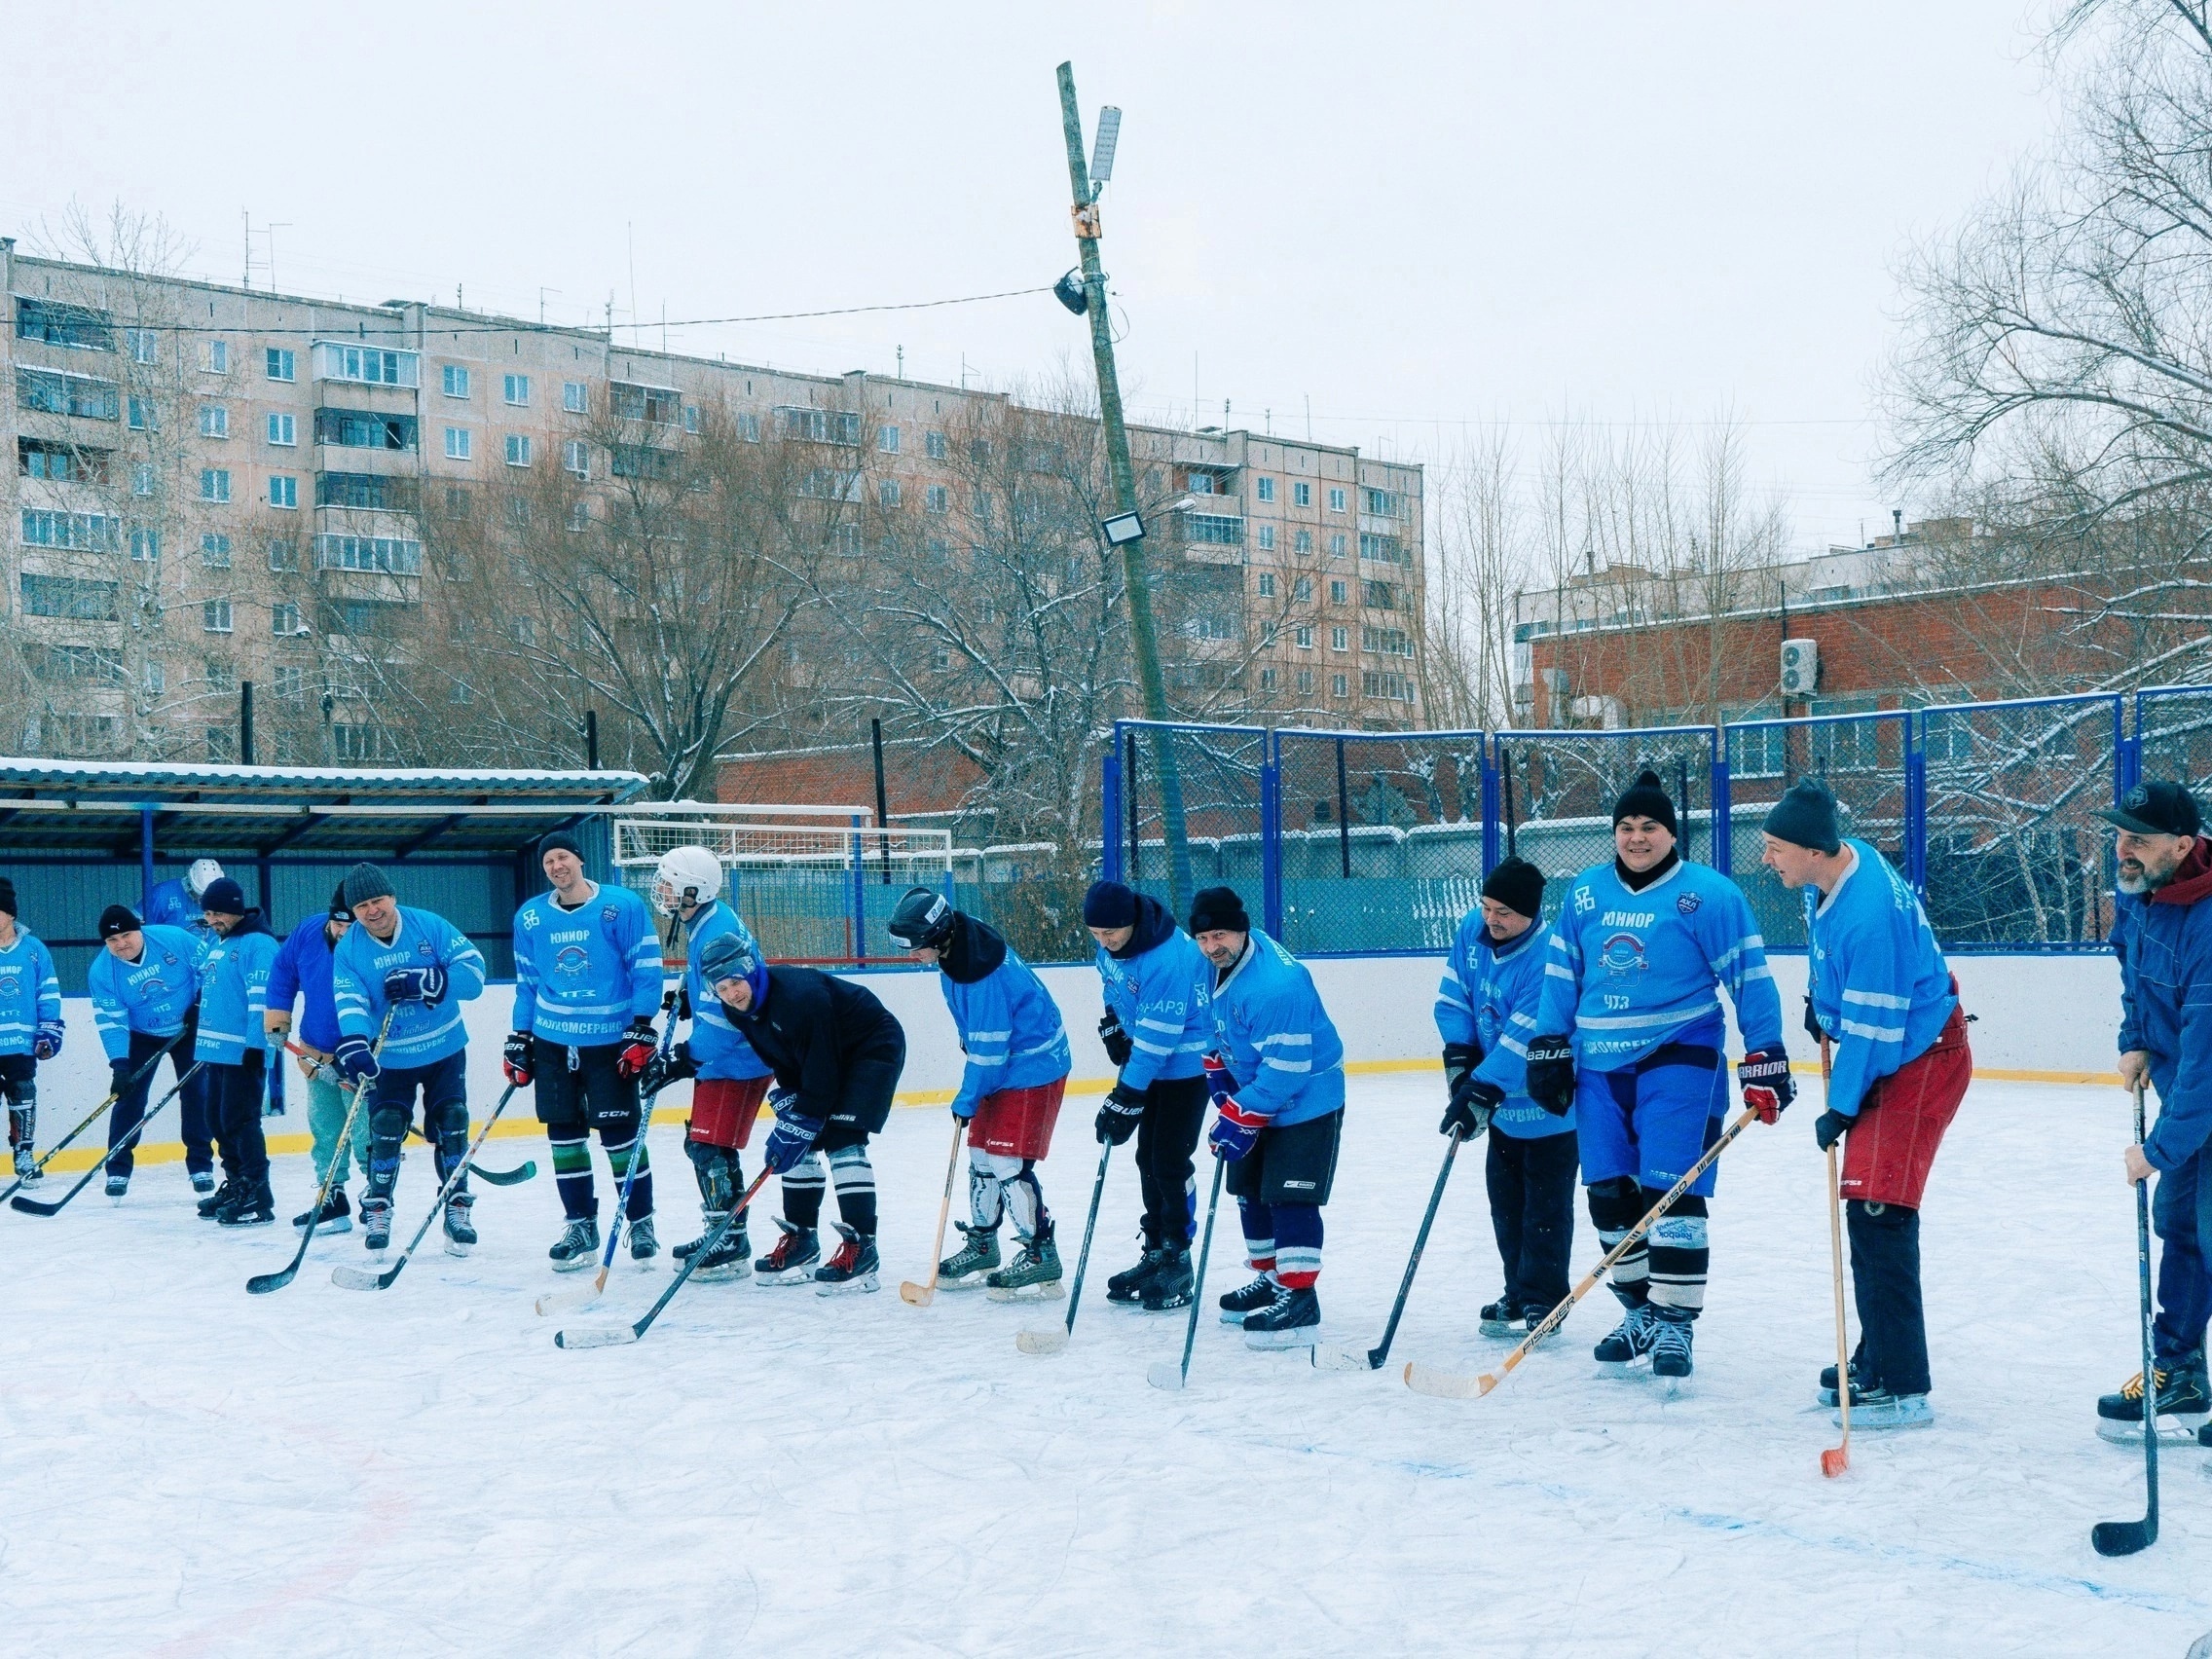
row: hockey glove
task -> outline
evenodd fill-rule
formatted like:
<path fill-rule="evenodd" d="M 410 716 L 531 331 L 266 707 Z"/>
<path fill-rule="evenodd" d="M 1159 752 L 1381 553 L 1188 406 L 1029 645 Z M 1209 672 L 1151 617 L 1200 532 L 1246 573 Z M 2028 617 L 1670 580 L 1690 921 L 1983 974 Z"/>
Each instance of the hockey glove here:
<path fill-rule="evenodd" d="M 1231 1101 L 1238 1085 L 1219 1053 L 1209 1052 L 1202 1060 L 1203 1073 L 1211 1102 L 1218 1110 Z"/>
<path fill-rule="evenodd" d="M 1496 1109 L 1504 1100 L 1504 1092 L 1489 1082 L 1469 1077 L 1463 1089 L 1456 1091 L 1440 1125 L 1440 1132 L 1449 1136 L 1456 1130 L 1462 1140 L 1471 1140 L 1487 1129 Z"/>
<path fill-rule="evenodd" d="M 534 1077 L 534 1041 L 532 1032 L 517 1030 L 510 1033 L 505 1040 L 502 1052 L 502 1071 L 509 1084 L 517 1088 L 530 1087 Z"/>
<path fill-rule="evenodd" d="M 658 1035 L 649 1016 L 640 1015 L 634 1017 L 622 1038 L 616 1060 L 616 1068 L 619 1075 L 626 1078 L 639 1077 L 654 1057 Z"/>
<path fill-rule="evenodd" d="M 963 1112 L 961 1100 L 955 1100 L 949 1109 L 957 1124 L 964 1128 L 972 1130 L 976 1112 L 978 1102 L 971 1100 L 967 1104 L 967 1110 Z"/>
<path fill-rule="evenodd" d="M 1478 1045 L 1463 1043 L 1447 1043 L 1443 1050 L 1443 1062 L 1450 1100 L 1456 1103 L 1461 1099 L 1484 1056 L 1483 1051 Z"/>
<path fill-rule="evenodd" d="M 825 1120 L 802 1116 L 797 1109 L 797 1096 L 793 1092 L 777 1088 L 769 1091 L 768 1104 L 777 1116 L 764 1147 L 763 1158 L 767 1167 L 779 1175 L 787 1174 L 804 1159 L 825 1127 Z"/>
<path fill-rule="evenodd" d="M 377 1078 L 382 1071 L 368 1039 L 357 1035 L 346 1035 L 339 1040 L 332 1062 L 342 1077 L 358 1088 Z"/>
<path fill-rule="evenodd" d="M 1096 1138 L 1101 1145 L 1110 1142 L 1117 1146 L 1124 1144 L 1135 1130 L 1146 1107 L 1147 1093 L 1118 1082 L 1101 1106 L 1095 1124 Z"/>
<path fill-rule="evenodd" d="M 38 1022 L 33 1047 L 33 1057 L 41 1062 L 53 1059 L 61 1050 L 65 1029 L 64 1021 L 59 1020 L 43 1020 Z"/>
<path fill-rule="evenodd" d="M 1218 1099 L 1218 1113 L 1209 1136 L 1209 1145 L 1217 1157 L 1231 1162 L 1240 1161 L 1252 1151 L 1262 1130 L 1268 1125 L 1270 1118 L 1244 1109 L 1232 1094 Z"/>
<path fill-rule="evenodd" d="M 442 967 L 394 969 L 385 977 L 383 987 L 387 1003 L 417 1001 L 432 1006 L 443 1000 L 447 986 L 447 977 Z"/>
<path fill-rule="evenodd" d="M 1827 1034 L 1820 1023 L 1811 995 L 1808 991 L 1804 999 L 1804 1029 L 1817 1045 L 1827 1040 Z"/>
<path fill-rule="evenodd" d="M 1827 1109 L 1816 1119 L 1814 1126 L 1817 1144 L 1823 1152 L 1827 1152 L 1853 1125 L 1855 1119 Z"/>
<path fill-rule="evenodd" d="M 677 994 L 676 1014 L 681 1021 L 691 1021 L 694 1017 L 687 983 L 680 986 Z"/>
<path fill-rule="evenodd" d="M 687 1041 L 676 1043 L 666 1054 L 655 1051 L 647 1061 L 641 1075 L 641 1091 L 646 1095 L 654 1095 L 674 1083 L 697 1077 L 698 1067 Z"/>
<path fill-rule="evenodd" d="M 1786 1051 L 1778 1047 L 1749 1052 L 1737 1065 L 1739 1086 L 1745 1106 L 1754 1112 L 1762 1124 L 1772 1125 L 1793 1098 L 1794 1087 Z"/>
<path fill-rule="evenodd" d="M 1121 1023 L 1117 1013 L 1109 1008 L 1098 1023 L 1098 1032 L 1109 1060 L 1118 1070 L 1127 1064 L 1133 1053 L 1133 1043 Z"/>
<path fill-rule="evenodd" d="M 136 1069 L 127 1056 L 116 1058 L 110 1061 L 111 1073 L 111 1093 L 119 1094 L 127 1086 Z"/>
<path fill-rule="evenodd" d="M 1541 1035 L 1528 1045 L 1527 1088 L 1531 1098 L 1547 1112 L 1564 1117 L 1573 1106 L 1576 1088 L 1572 1044 L 1568 1035 Z"/>

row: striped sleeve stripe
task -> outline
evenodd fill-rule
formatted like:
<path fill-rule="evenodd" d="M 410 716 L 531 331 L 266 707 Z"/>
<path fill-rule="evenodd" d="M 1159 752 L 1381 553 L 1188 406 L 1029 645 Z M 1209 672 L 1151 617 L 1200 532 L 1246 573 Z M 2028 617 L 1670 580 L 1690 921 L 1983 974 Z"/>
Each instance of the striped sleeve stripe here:
<path fill-rule="evenodd" d="M 1185 1028 L 1185 1022 L 1165 1022 L 1148 1017 L 1140 1016 L 1137 1021 L 1138 1026 L 1173 1035 L 1181 1035 Z"/>
<path fill-rule="evenodd" d="M 1910 1008 L 1910 998 L 1883 993 L 1847 989 L 1841 993 L 1841 1001 L 1848 1003 L 1855 1003 L 1872 1008 L 1902 1011 Z"/>
<path fill-rule="evenodd" d="M 1259 1039 L 1254 1047 L 1263 1049 L 1274 1045 L 1310 1047 L 1313 1039 L 1310 1033 L 1281 1033 Z"/>
<path fill-rule="evenodd" d="M 1901 1043 L 1906 1035 L 1903 1026 L 1894 1027 L 1874 1026 L 1846 1018 L 1842 1022 L 1842 1031 L 1847 1035 L 1862 1037 L 1875 1042 Z"/>

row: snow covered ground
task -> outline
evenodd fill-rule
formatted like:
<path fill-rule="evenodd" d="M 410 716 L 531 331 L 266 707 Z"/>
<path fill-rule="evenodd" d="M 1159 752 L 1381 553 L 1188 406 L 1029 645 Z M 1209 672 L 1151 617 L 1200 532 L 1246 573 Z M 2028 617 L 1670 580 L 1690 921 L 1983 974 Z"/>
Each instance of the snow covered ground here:
<path fill-rule="evenodd" d="M 1715 1280 L 1690 1390 L 1668 1402 L 1647 1379 L 1600 1379 L 1587 1351 L 1615 1316 L 1602 1293 L 1493 1397 L 1459 1404 L 1414 1396 L 1397 1376 L 1317 1374 L 1303 1354 L 1252 1354 L 1208 1312 L 1186 1394 L 1148 1388 L 1147 1364 L 1175 1351 L 1182 1321 L 1107 1307 L 1102 1279 L 1131 1259 L 1136 1181 L 1124 1154 L 1113 1172 L 1076 1343 L 1054 1359 L 1018 1355 L 1013 1335 L 1065 1308 L 995 1306 L 969 1292 L 907 1308 L 895 1285 L 925 1269 L 950 1130 L 941 1110 L 900 1110 L 880 1145 L 885 1288 L 868 1298 L 690 1284 L 642 1346 L 564 1353 L 534 1310 L 558 1220 L 551 1180 L 481 1194 L 475 1257 L 422 1256 L 388 1293 L 336 1289 L 329 1266 L 361 1257 L 358 1235 L 321 1241 L 290 1290 L 249 1299 L 244 1278 L 283 1263 L 289 1231 L 225 1234 L 194 1220 L 180 1164 L 145 1167 L 121 1210 L 92 1193 L 57 1219 L 0 1216 L 0 1648 L 13 1655 L 1161 1653 L 2177 1654 L 2212 1626 L 2212 1453 L 2169 1451 L 2162 1540 L 2132 1561 L 2094 1556 L 2090 1524 L 2142 1513 L 2141 1457 L 2093 1438 L 2093 1398 L 2135 1369 L 2133 1209 L 2118 1172 L 2127 1110 L 2117 1089 L 1977 1085 L 1937 1165 L 1924 1230 L 1939 1423 L 1901 1439 L 1859 1438 L 1848 1477 L 1825 1482 L 1816 1465 L 1836 1432 L 1811 1393 L 1832 1343 L 1823 1175 L 1806 1102 L 1728 1154 L 1714 1220 Z M 1321 1286 L 1331 1340 L 1375 1341 L 1441 1152 L 1435 1077 L 1356 1077 Z M 1398 1342 L 1399 1355 L 1466 1366 L 1503 1352 L 1473 1333 L 1474 1308 L 1497 1289 L 1477 1156 L 1462 1160 Z M 1046 1179 L 1072 1259 L 1095 1161 L 1088 1101 L 1071 1101 Z M 665 1235 L 688 1237 L 697 1211 L 677 1130 L 655 1130 Z M 1209 1288 L 1242 1282 L 1233 1209 L 1225 1202 Z M 619 1268 L 609 1305 L 639 1311 L 667 1278 Z M 401 1176 L 402 1227 L 429 1198 L 420 1150 Z M 307 1159 L 276 1164 L 285 1214 L 306 1200 Z M 1599 1253 L 1579 1222 L 1577 1266 Z M 493 1142 L 501 1164 L 530 1143 Z"/>

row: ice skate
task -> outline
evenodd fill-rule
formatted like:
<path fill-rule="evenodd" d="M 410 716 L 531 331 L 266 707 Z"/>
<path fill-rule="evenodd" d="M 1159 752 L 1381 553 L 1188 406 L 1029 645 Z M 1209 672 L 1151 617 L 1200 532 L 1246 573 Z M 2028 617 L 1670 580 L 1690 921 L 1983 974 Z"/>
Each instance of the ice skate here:
<path fill-rule="evenodd" d="M 1862 1389 L 1855 1382 L 1852 1395 L 1851 1427 L 1856 1431 L 1880 1432 L 1932 1426 L 1936 1419 L 1926 1394 L 1893 1395 L 1887 1389 L 1876 1387 Z M 1839 1409 L 1834 1415 L 1834 1421 L 1841 1427 L 1842 1415 Z"/>
<path fill-rule="evenodd" d="M 2201 1354 L 2193 1354 L 2170 1370 L 2161 1368 L 2156 1372 L 2157 1431 L 2160 1443 L 2185 1444 L 2212 1418 L 2212 1403 Z M 2100 1398 L 2098 1405 L 2098 1437 L 2117 1444 L 2140 1446 L 2142 1429 L 2144 1385 L 2140 1372 L 2117 1392 Z"/>
<path fill-rule="evenodd" d="M 1009 1266 L 986 1275 L 986 1296 L 994 1302 L 1062 1299 L 1065 1293 L 1061 1280 L 1062 1269 L 1052 1237 L 1049 1235 L 1041 1239 L 1025 1241 Z"/>
<path fill-rule="evenodd" d="M 629 1229 L 630 1253 L 634 1264 L 642 1267 L 647 1265 L 658 1254 L 659 1248 L 652 1218 L 648 1216 L 632 1222 Z"/>
<path fill-rule="evenodd" d="M 26 1142 L 17 1144 L 14 1154 L 14 1172 L 20 1182 L 27 1185 L 44 1179 L 33 1148 Z"/>
<path fill-rule="evenodd" d="M 240 1184 L 226 1178 L 209 1196 L 202 1198 L 196 1205 L 196 1214 L 201 1220 L 216 1220 L 240 1196 Z"/>
<path fill-rule="evenodd" d="M 108 1175 L 105 1179 L 104 1194 L 110 1200 L 119 1205 L 123 1202 L 128 1193 L 129 1185 L 129 1176 Z"/>
<path fill-rule="evenodd" d="M 1482 1336 L 1493 1338 L 1516 1338 L 1526 1333 L 1527 1321 L 1520 1310 L 1507 1299 L 1502 1297 L 1497 1301 L 1483 1307 L 1479 1311 L 1478 1330 Z"/>
<path fill-rule="evenodd" d="M 1822 1368 L 1817 1403 L 1832 1409 L 1838 1406 L 1837 1368 L 1832 1365 Z M 1858 1402 L 1872 1386 L 1861 1367 L 1860 1355 L 1854 1354 L 1850 1367 L 1853 1388 L 1854 1409 L 1857 1410 Z"/>
<path fill-rule="evenodd" d="M 1238 1289 L 1225 1293 L 1219 1298 L 1222 1324 L 1242 1326 L 1247 1316 L 1270 1307 L 1275 1299 L 1278 1288 L 1271 1274 L 1263 1272 L 1251 1281 Z"/>
<path fill-rule="evenodd" d="M 1106 1293 L 1108 1302 L 1125 1305 L 1141 1304 L 1150 1281 L 1159 1271 L 1168 1252 L 1168 1247 L 1161 1245 L 1148 1245 L 1138 1263 L 1109 1278 Z"/>
<path fill-rule="evenodd" d="M 359 1210 L 366 1250 L 381 1260 L 388 1247 L 393 1205 L 389 1196 L 367 1194 L 361 1200 Z"/>
<path fill-rule="evenodd" d="M 774 1249 L 756 1264 L 754 1274 L 756 1283 L 762 1286 L 794 1285 L 812 1282 L 814 1267 L 820 1256 L 817 1233 L 811 1229 L 800 1229 L 780 1217 L 775 1219 L 783 1234 Z"/>
<path fill-rule="evenodd" d="M 937 1285 L 938 1289 L 971 1288 L 984 1283 L 986 1276 L 1001 1267 L 1001 1255 L 996 1229 L 973 1226 L 956 1222 L 955 1226 L 965 1237 L 963 1248 L 940 1261 Z"/>
<path fill-rule="evenodd" d="M 548 1249 L 548 1257 L 555 1272 L 578 1272 L 590 1267 L 600 1250 L 600 1237 L 596 1218 L 587 1217 L 568 1220 L 563 1235 Z"/>
<path fill-rule="evenodd" d="M 694 1278 L 707 1282 L 722 1282 L 751 1276 L 753 1271 L 750 1246 L 744 1224 L 740 1222 L 725 1233 L 721 1240 L 693 1271 Z"/>
<path fill-rule="evenodd" d="M 1592 1356 L 1603 1365 L 1623 1365 L 1652 1350 L 1656 1337 L 1657 1316 L 1648 1304 L 1637 1304 L 1629 1309 L 1622 1322 L 1594 1347 Z"/>
<path fill-rule="evenodd" d="M 1278 1286 L 1271 1305 L 1248 1315 L 1243 1323 L 1245 1346 L 1257 1349 L 1276 1349 L 1312 1346 L 1321 1321 L 1317 1295 L 1313 1287 L 1293 1288 Z"/>
<path fill-rule="evenodd" d="M 833 1255 L 813 1273 L 818 1295 L 825 1296 L 874 1291 L 878 1289 L 877 1272 L 879 1265 L 874 1237 L 864 1237 L 842 1223 L 833 1224 L 842 1241 Z"/>
<path fill-rule="evenodd" d="M 446 1253 L 458 1257 L 465 1257 L 479 1240 L 472 1223 L 473 1194 L 459 1191 L 448 1198 L 443 1220 L 443 1228 Z"/>
<path fill-rule="evenodd" d="M 1159 1312 L 1188 1307 L 1195 1293 L 1191 1257 L 1187 1248 L 1171 1244 L 1164 1247 L 1160 1265 L 1144 1289 L 1141 1306 L 1146 1312 Z"/>
<path fill-rule="evenodd" d="M 206 1196 L 214 1193 L 217 1185 L 215 1177 L 211 1171 L 203 1170 L 191 1172 L 191 1185 L 196 1195 Z"/>
<path fill-rule="evenodd" d="M 1678 1382 L 1692 1375 L 1692 1324 L 1687 1318 L 1671 1318 L 1654 1314 L 1656 1328 L 1650 1346 L 1652 1376 L 1672 1382 Z"/>
<path fill-rule="evenodd" d="M 291 1224 L 296 1232 L 305 1232 L 312 1226 L 318 1235 L 336 1235 L 350 1232 L 352 1226 L 351 1207 L 343 1187 L 333 1187 L 329 1197 L 319 1209 L 310 1209 L 294 1217 Z"/>
<path fill-rule="evenodd" d="M 219 1225 L 226 1228 L 239 1228 L 273 1225 L 276 1219 L 273 1197 L 266 1179 L 255 1182 L 240 1182 L 234 1200 L 214 1216 Z"/>

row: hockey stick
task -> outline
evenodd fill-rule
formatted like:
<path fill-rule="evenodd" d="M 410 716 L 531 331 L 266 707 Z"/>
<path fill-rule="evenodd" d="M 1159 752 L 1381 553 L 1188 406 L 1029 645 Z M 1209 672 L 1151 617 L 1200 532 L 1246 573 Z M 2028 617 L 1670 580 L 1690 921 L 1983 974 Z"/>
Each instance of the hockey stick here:
<path fill-rule="evenodd" d="M 23 1213 L 50 1216 L 56 1214 L 104 1170 L 106 1160 L 102 1159 L 88 1169 L 81 1179 L 58 1199 L 51 1202 L 17 1196 L 11 1198 L 11 1207 Z M 115 1146 L 108 1149 L 108 1158 L 136 1145 L 149 1124 L 204 1065 L 203 1061 L 196 1061 L 177 1078 L 170 1090 L 142 1116 L 138 1124 Z"/>
<path fill-rule="evenodd" d="M 288 1267 L 276 1272 L 257 1275 L 247 1280 L 248 1294 L 268 1294 L 285 1287 L 294 1280 L 317 1233 L 319 1220 L 335 1182 L 335 1176 L 341 1162 L 339 1152 L 349 1144 L 351 1131 L 371 1080 L 365 1078 L 352 1088 L 347 1115 L 310 1214 L 310 1224 L 304 1229 L 301 1241 Z M 372 1058 L 380 1053 L 397 1009 L 390 1004 L 371 1051 Z"/>
<path fill-rule="evenodd" d="M 902 1300 L 910 1306 L 928 1307 L 934 1299 L 941 1259 L 942 1248 L 959 1161 L 970 1122 L 957 1116 L 932 1255 L 932 1265 L 927 1282 L 903 1281 L 899 1288 Z"/>
<path fill-rule="evenodd" d="M 1076 1270 L 1069 1296 L 1069 1306 L 1063 1326 L 1041 1331 L 1023 1330 L 1015 1335 L 1018 1351 L 1034 1356 L 1064 1351 L 1071 1341 L 1108 1166 L 1115 1144 L 1110 1138 L 1103 1145 Z"/>
<path fill-rule="evenodd" d="M 1842 1438 L 1839 1447 L 1822 1451 L 1821 1467 L 1824 1476 L 1834 1479 L 1849 1468 L 1850 1418 L 1852 1383 L 1849 1362 L 1843 1270 L 1841 1206 L 1838 1161 L 1834 1142 L 1826 1148 L 1827 1190 L 1831 1227 L 1831 1262 L 1836 1328 L 1838 1393 Z M 1831 1056 L 1828 1038 L 1824 1033 L 1820 1043 L 1824 1112 L 1827 1111 Z"/>
<path fill-rule="evenodd" d="M 554 1341 L 557 1346 L 568 1349 L 634 1344 L 641 1339 L 697 1267 L 714 1253 L 730 1228 L 740 1225 L 749 1205 L 774 1171 L 764 1167 L 726 1216 L 702 1239 L 699 1247 L 683 1264 L 669 1285 L 641 1318 L 631 1324 L 557 1330 Z"/>
<path fill-rule="evenodd" d="M 1440 1398 L 1466 1399 L 1488 1394 L 1563 1322 L 1580 1299 L 1601 1282 L 1605 1272 L 1644 1236 L 1677 1199 L 1688 1191 L 1744 1128 L 1758 1117 L 1755 1111 L 1748 1107 L 1683 1175 L 1591 1271 L 1579 1284 L 1509 1353 L 1496 1371 L 1472 1377 L 1409 1362 L 1402 1373 L 1407 1385 L 1415 1391 Z"/>
<path fill-rule="evenodd" d="M 1377 1371 L 1385 1362 L 1403 1312 L 1457 1153 L 1464 1139 L 1456 1128 L 1419 1231 L 1380 1346 L 1363 1350 L 1333 1345 L 1317 1345 L 1309 1350 L 1314 1368 L 1342 1372 Z"/>
<path fill-rule="evenodd" d="M 535 1309 L 539 1316 L 588 1306 L 604 1293 L 625 1221 L 631 1188 L 645 1156 L 645 1140 L 650 1124 L 651 1102 L 658 1094 L 658 1088 L 641 1100 L 640 1124 L 632 1148 L 632 1155 L 610 1222 L 600 1270 L 591 1284 L 567 1291 L 545 1293 L 536 1299 Z M 656 1049 L 663 1057 L 673 1045 L 674 1017 L 670 1017 Z M 675 994 L 669 991 L 664 998 L 663 1013 L 670 1013 L 674 1008 Z"/>
<path fill-rule="evenodd" d="M 387 1290 L 399 1276 L 432 1225 L 442 1216 L 448 1199 L 470 1169 L 470 1159 L 481 1146 L 519 1087 L 509 1083 L 461 1161 L 442 1184 L 427 1214 L 394 1264 L 380 1273 L 357 1266 L 341 1265 L 333 1269 L 332 1283 L 343 1287 L 363 1290 Z"/>
<path fill-rule="evenodd" d="M 164 1055 L 168 1053 L 185 1034 L 181 1031 L 166 1042 L 118 1088 L 113 1089 L 74 1127 L 51 1146 L 46 1154 L 39 1158 L 32 1173 L 18 1178 L 0 1193 L 0 1199 L 12 1198 L 27 1182 L 41 1177 L 48 1161 L 76 1139 L 103 1113 L 109 1110 L 125 1089 L 135 1087 L 140 1080 L 148 1076 Z"/>
<path fill-rule="evenodd" d="M 1178 1391 L 1186 1386 L 1205 1285 L 1205 1277 L 1215 1218 L 1228 1161 L 1217 1156 L 1203 1235 L 1192 1290 L 1191 1311 L 1179 1365 L 1164 1361 L 1156 1362 L 1148 1371 L 1148 1382 L 1155 1387 Z"/>
<path fill-rule="evenodd" d="M 2109 1557 L 2134 1555 L 2156 1542 L 2158 1531 L 2158 1480 L 2157 1416 L 2158 1384 L 2155 1367 L 2153 1299 L 2150 1247 L 2150 1181 L 2136 1182 L 2137 1199 L 2140 1318 L 2144 1390 L 2143 1415 L 2147 1492 L 2146 1515 L 2141 1521 L 2100 1522 L 2092 1528 L 2091 1543 L 2099 1555 Z M 2136 1147 L 2141 1148 L 2145 1138 L 2145 1113 L 2143 1088 L 2139 1080 L 2133 1088 L 2133 1123 Z"/>
<path fill-rule="evenodd" d="M 492 1185 L 503 1187 L 521 1184 L 535 1177 L 536 1166 L 534 1160 L 528 1160 L 517 1169 L 495 1171 L 471 1163 L 471 1173 Z M 288 1040 L 282 1045 L 286 1051 L 308 1064 L 307 1076 L 312 1081 L 325 1070 L 331 1069 L 331 1062 L 320 1058 L 295 1042 Z M 430 1144 L 411 1123 L 406 1133 Z"/>

